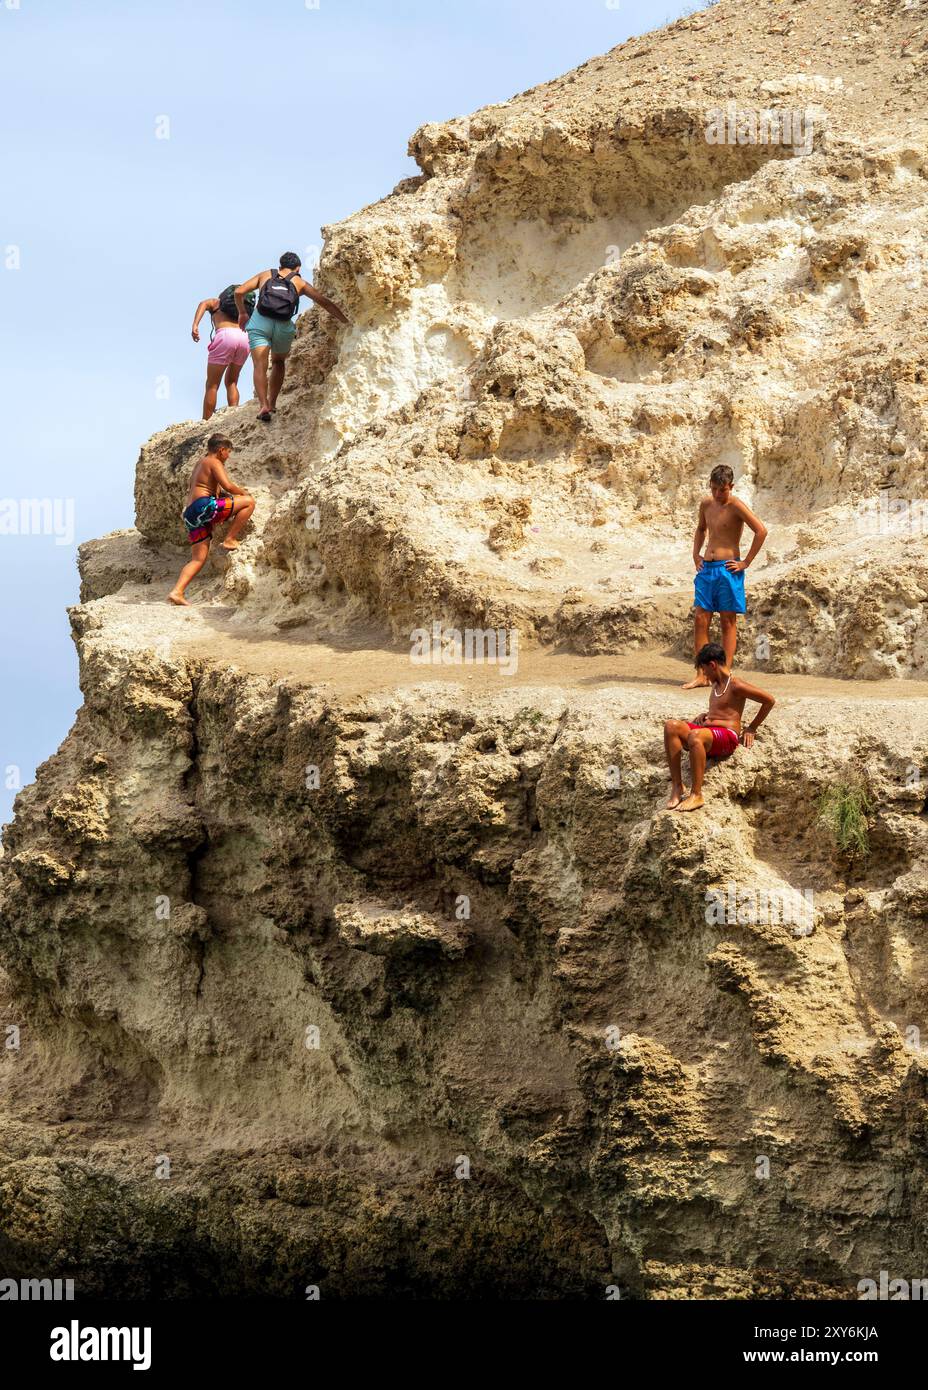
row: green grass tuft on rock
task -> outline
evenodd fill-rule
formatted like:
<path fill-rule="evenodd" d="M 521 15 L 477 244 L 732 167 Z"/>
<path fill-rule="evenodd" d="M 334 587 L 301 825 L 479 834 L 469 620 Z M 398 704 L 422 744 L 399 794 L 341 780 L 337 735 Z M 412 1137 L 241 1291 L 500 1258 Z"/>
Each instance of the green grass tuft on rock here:
<path fill-rule="evenodd" d="M 819 821 L 830 833 L 840 853 L 850 859 L 866 858 L 870 853 L 869 826 L 868 816 L 872 810 L 872 802 L 867 788 L 861 779 L 853 775 L 848 775 L 826 789 L 819 799 Z"/>

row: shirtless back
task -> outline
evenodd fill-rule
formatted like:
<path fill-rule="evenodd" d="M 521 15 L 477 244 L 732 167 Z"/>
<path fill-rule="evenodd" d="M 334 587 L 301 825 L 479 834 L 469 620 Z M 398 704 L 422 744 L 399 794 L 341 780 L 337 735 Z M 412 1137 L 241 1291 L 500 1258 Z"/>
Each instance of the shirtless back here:
<path fill-rule="evenodd" d="M 215 454 L 207 453 L 196 465 L 192 473 L 185 502 L 185 508 L 197 497 L 208 496 L 218 496 L 220 490 L 229 491 L 229 480 L 221 461 Z"/>
<path fill-rule="evenodd" d="M 248 290 L 253 300 L 260 291 L 276 274 L 293 285 L 298 297 L 305 296 L 318 304 L 343 323 L 348 323 L 348 319 L 337 305 L 330 299 L 319 291 L 296 271 L 287 272 L 283 268 L 277 271 L 270 269 L 260 272 L 244 285 L 239 287 L 239 291 Z"/>
<path fill-rule="evenodd" d="M 207 307 L 210 314 L 211 320 L 214 330 L 218 330 L 223 327 L 238 327 L 238 318 L 237 314 L 228 314 L 222 309 L 218 300 L 207 301 Z M 210 305 L 216 306 L 210 309 Z"/>
<path fill-rule="evenodd" d="M 230 286 L 228 290 L 224 290 L 221 295 L 204 299 L 198 304 L 193 321 L 192 334 L 194 342 L 199 342 L 199 326 L 204 314 L 209 314 L 214 334 L 221 329 L 239 326 L 239 314 L 234 295 L 234 287 Z M 247 295 L 244 305 L 248 313 L 253 311 L 255 295 Z M 226 308 L 222 307 L 225 300 Z M 233 291 L 230 295 L 229 290 Z"/>

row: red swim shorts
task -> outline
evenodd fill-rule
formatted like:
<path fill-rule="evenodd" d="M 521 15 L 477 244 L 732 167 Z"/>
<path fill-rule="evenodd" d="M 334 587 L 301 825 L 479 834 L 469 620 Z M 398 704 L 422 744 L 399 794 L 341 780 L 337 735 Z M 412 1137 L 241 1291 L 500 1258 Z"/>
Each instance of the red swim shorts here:
<path fill-rule="evenodd" d="M 733 754 L 739 745 L 739 737 L 734 730 L 723 727 L 714 727 L 702 725 L 687 721 L 690 729 L 709 728 L 712 735 L 712 742 L 709 752 L 709 756 L 721 760 L 728 758 Z"/>

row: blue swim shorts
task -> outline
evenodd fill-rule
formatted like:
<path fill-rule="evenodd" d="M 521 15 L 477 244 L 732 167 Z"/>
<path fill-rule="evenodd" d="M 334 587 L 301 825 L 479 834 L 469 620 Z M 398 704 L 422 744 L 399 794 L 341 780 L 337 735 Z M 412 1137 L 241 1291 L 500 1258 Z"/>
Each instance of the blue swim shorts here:
<path fill-rule="evenodd" d="M 294 321 L 275 320 L 260 314 L 256 310 L 249 319 L 246 329 L 251 349 L 263 346 L 270 347 L 272 354 L 282 358 L 288 356 L 296 330 Z"/>
<path fill-rule="evenodd" d="M 728 561 L 704 561 L 701 570 L 695 575 L 695 606 L 711 613 L 731 612 L 741 614 L 746 612 L 745 571 L 733 573 L 726 568 Z"/>

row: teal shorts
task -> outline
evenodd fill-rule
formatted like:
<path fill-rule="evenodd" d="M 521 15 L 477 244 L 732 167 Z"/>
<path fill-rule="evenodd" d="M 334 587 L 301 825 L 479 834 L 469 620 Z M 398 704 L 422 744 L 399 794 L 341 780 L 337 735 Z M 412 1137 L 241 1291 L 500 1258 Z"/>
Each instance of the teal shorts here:
<path fill-rule="evenodd" d="M 286 357 L 290 350 L 296 330 L 295 322 L 271 319 L 254 311 L 246 327 L 250 346 L 252 350 L 259 347 L 270 347 L 272 354 L 282 358 Z"/>

